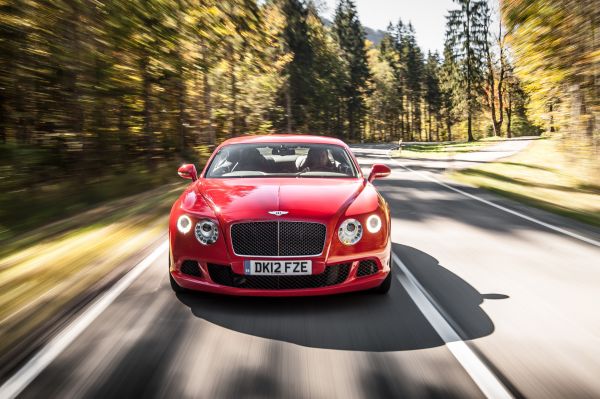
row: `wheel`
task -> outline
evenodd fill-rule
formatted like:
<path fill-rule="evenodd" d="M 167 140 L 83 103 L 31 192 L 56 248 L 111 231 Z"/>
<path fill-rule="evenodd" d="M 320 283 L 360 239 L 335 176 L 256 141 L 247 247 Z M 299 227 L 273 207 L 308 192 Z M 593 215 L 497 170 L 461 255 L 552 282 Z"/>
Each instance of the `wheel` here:
<path fill-rule="evenodd" d="M 387 294 L 390 289 L 392 280 L 392 269 L 390 266 L 390 271 L 387 276 L 381 284 L 377 287 L 373 289 L 373 292 L 377 294 L 383 295 Z"/>
<path fill-rule="evenodd" d="M 170 254 L 170 250 L 169 249 L 168 258 L 168 264 L 169 268 L 168 271 L 170 283 L 172 290 L 176 293 L 182 293 L 186 291 L 186 289 L 177 284 L 177 283 L 173 278 L 170 272 L 171 260 Z"/>

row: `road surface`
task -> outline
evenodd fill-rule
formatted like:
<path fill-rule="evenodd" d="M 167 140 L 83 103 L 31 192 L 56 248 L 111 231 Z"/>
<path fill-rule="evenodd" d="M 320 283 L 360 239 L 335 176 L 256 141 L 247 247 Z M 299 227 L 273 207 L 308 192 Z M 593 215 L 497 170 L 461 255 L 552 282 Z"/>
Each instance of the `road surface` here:
<path fill-rule="evenodd" d="M 364 293 L 316 298 L 240 298 L 198 294 L 174 295 L 168 284 L 166 246 L 157 249 L 131 285 L 124 284 L 80 329 L 41 361 L 43 366 L 31 373 L 32 362 L 22 368 L 22 387 L 21 398 L 125 397 L 288 398 L 499 397 L 568 398 L 600 397 L 600 231 L 481 191 L 446 181 L 441 172 L 457 163 L 434 160 L 390 160 L 387 155 L 389 145 L 354 147 L 365 171 L 374 163 L 386 163 L 394 169 L 392 175 L 375 183 L 391 205 L 395 278 L 388 297 Z M 517 141 L 460 162 L 482 162 L 520 150 L 524 143 Z"/>

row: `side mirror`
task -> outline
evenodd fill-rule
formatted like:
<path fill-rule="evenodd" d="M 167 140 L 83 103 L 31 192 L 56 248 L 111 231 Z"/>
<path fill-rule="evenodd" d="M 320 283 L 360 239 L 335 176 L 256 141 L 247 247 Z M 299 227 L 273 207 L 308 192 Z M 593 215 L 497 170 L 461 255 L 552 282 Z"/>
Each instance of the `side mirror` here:
<path fill-rule="evenodd" d="M 185 164 L 180 167 L 179 166 L 178 172 L 179 176 L 185 179 L 192 179 L 192 181 L 196 181 L 197 179 L 197 174 L 195 166 L 192 164 Z"/>
<path fill-rule="evenodd" d="M 388 166 L 381 164 L 374 164 L 368 177 L 368 181 L 371 182 L 376 179 L 386 177 L 391 174 L 391 170 Z"/>

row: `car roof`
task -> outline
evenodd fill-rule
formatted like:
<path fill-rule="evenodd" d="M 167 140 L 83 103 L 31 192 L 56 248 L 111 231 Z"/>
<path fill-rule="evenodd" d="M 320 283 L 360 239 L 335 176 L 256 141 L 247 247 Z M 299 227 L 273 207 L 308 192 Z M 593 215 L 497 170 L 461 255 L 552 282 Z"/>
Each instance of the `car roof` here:
<path fill-rule="evenodd" d="M 333 137 L 312 135 L 286 134 L 272 134 L 270 135 L 253 135 L 241 136 L 229 139 L 223 142 L 221 146 L 232 144 L 257 143 L 303 143 L 326 144 L 340 145 L 346 147 L 346 145 L 343 141 Z"/>

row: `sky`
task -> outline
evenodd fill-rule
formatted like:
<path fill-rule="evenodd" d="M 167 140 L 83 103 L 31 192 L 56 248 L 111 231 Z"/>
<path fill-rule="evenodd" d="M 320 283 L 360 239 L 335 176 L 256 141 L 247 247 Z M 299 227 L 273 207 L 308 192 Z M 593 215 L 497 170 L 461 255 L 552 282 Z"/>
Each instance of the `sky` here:
<path fill-rule="evenodd" d="M 443 46 L 445 30 L 445 18 L 448 9 L 456 8 L 452 0 L 354 0 L 358 11 L 359 17 L 363 25 L 375 29 L 385 30 L 390 21 L 396 23 L 400 17 L 405 22 L 411 21 L 415 29 L 418 43 L 425 52 L 429 50 L 443 52 Z M 324 6 L 323 15 L 332 21 L 337 0 L 321 0 L 322 6 Z"/>

